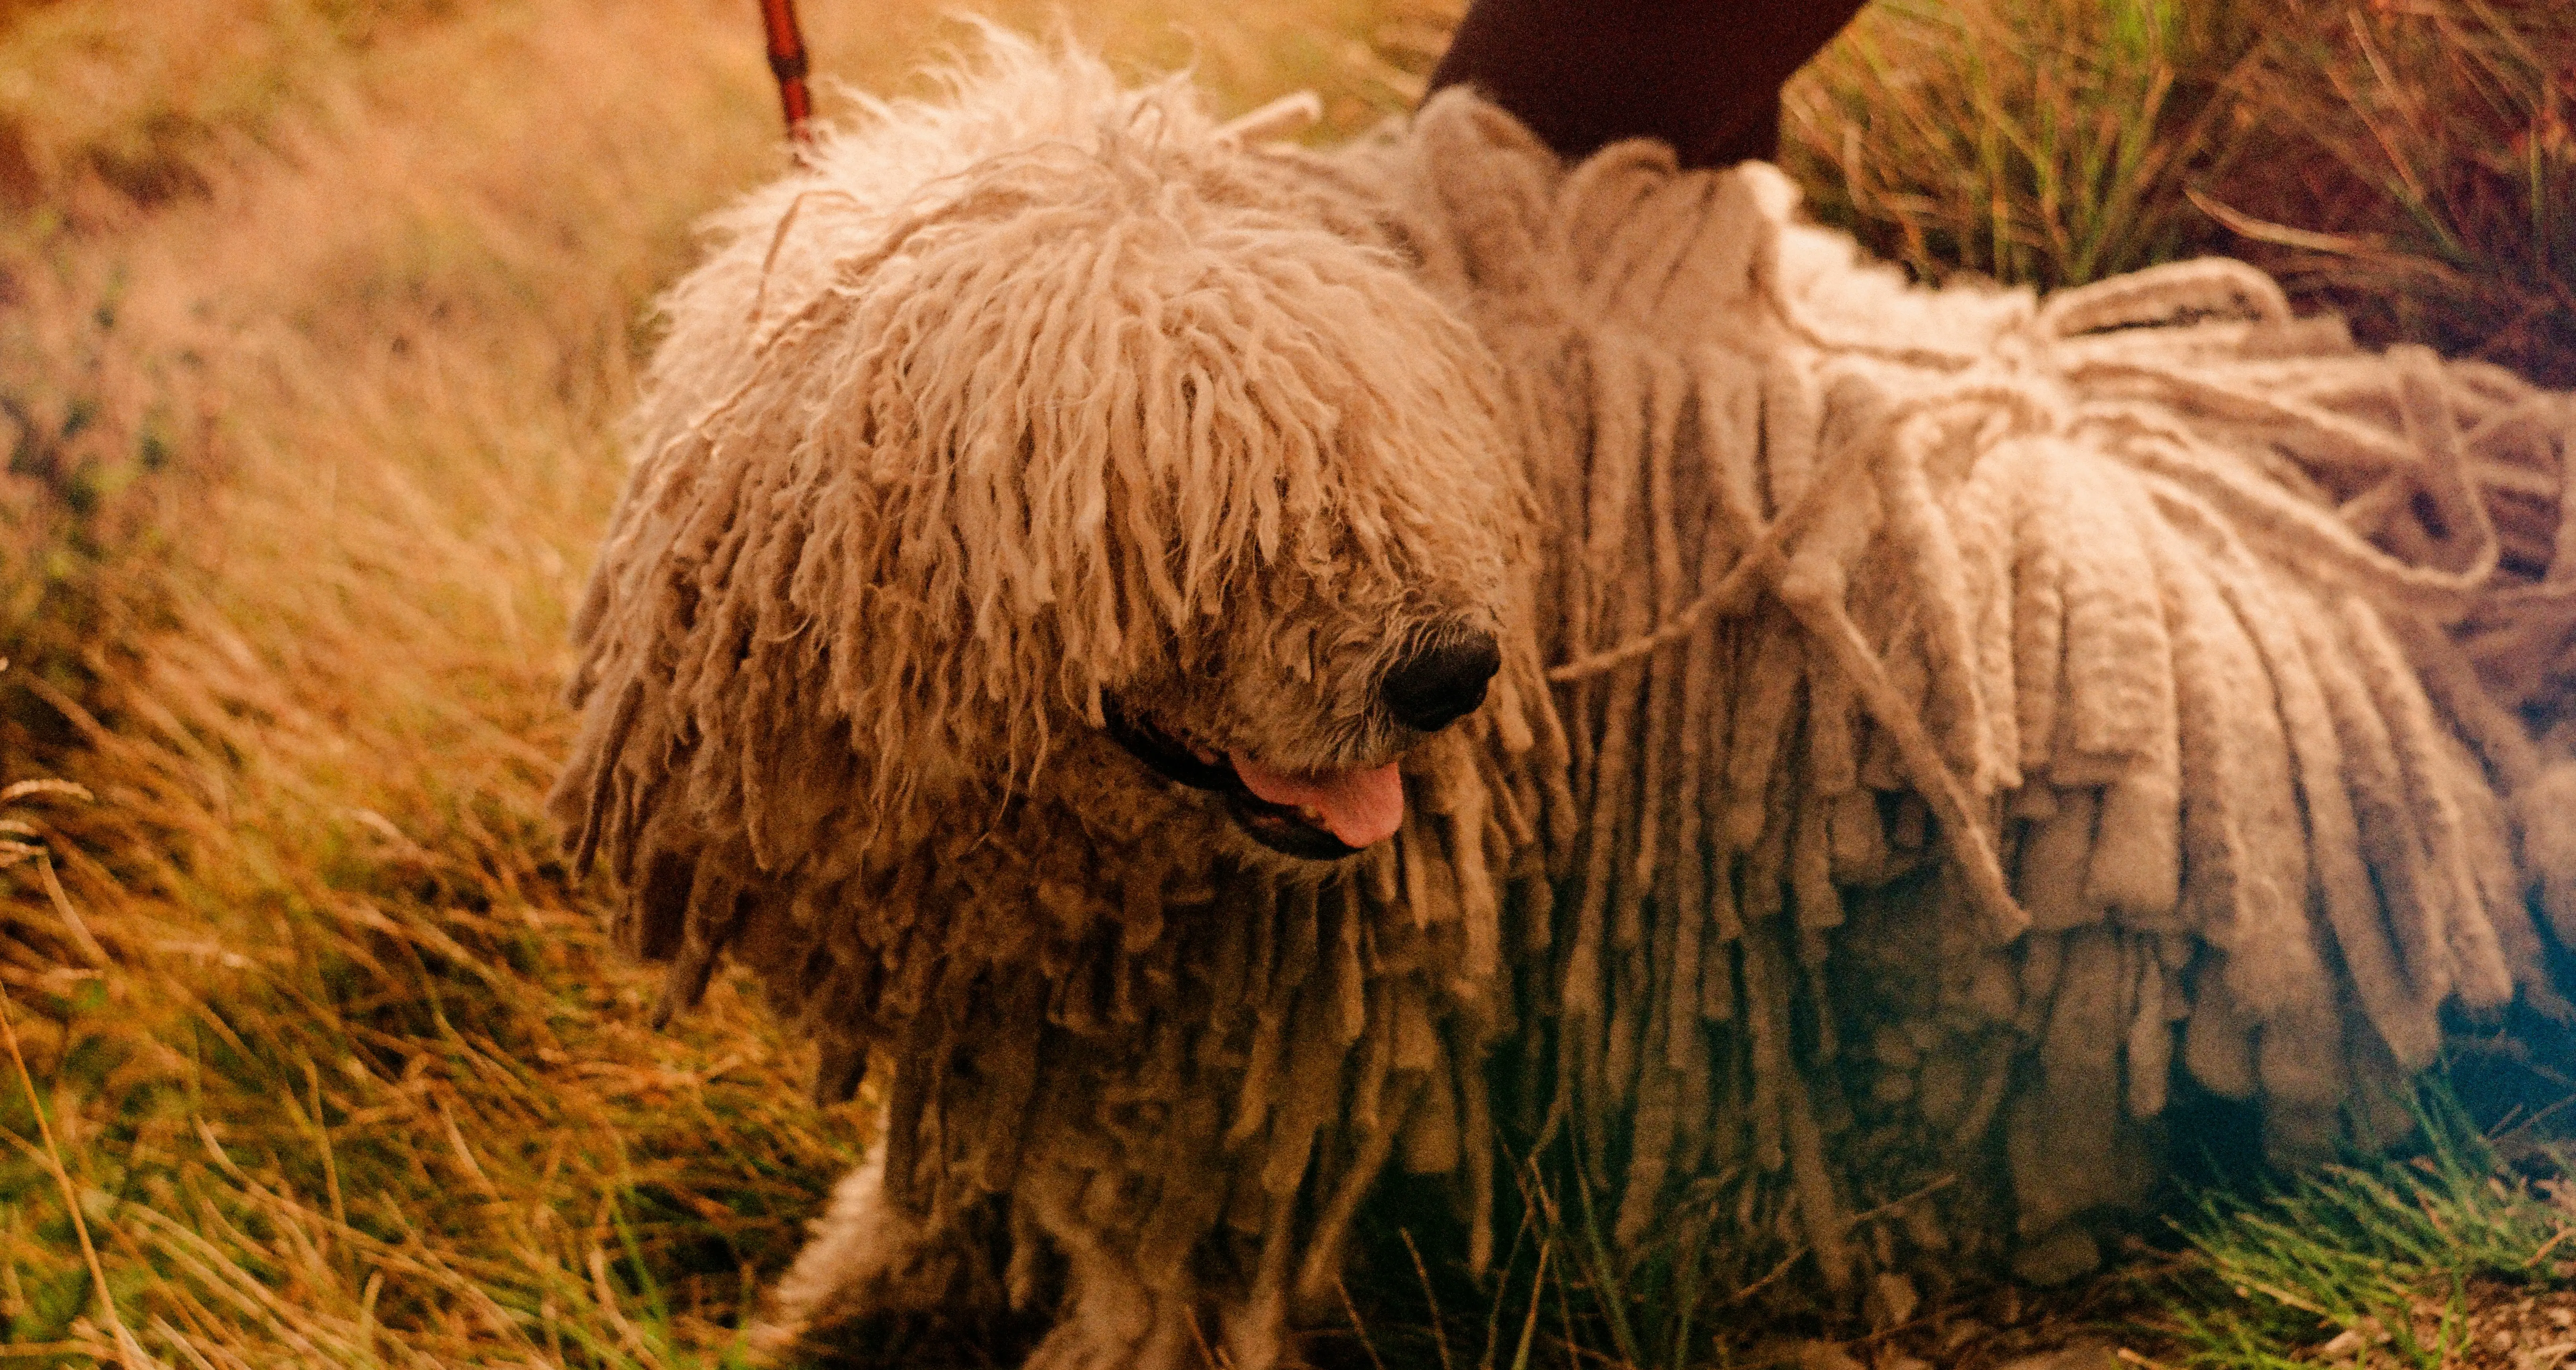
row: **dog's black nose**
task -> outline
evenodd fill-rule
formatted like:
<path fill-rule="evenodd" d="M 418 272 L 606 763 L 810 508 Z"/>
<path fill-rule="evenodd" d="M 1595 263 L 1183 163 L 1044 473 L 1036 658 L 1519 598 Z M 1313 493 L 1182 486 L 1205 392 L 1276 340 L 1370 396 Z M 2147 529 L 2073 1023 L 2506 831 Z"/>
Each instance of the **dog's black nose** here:
<path fill-rule="evenodd" d="M 1438 731 L 1478 708 L 1485 697 L 1489 683 L 1499 666 L 1499 646 L 1491 633 L 1472 631 L 1436 638 L 1387 672 L 1380 689 L 1388 708 L 1399 721 L 1421 732 Z"/>

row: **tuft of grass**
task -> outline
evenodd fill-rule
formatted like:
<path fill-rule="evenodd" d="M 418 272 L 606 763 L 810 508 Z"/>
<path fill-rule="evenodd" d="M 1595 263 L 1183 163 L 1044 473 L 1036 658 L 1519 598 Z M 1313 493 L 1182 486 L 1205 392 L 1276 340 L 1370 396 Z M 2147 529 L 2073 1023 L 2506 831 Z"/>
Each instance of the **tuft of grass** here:
<path fill-rule="evenodd" d="M 2576 30 L 2576 9 L 2547 0 L 2215 0 L 1880 0 L 1789 89 L 1782 161 L 1806 185 L 1814 212 L 1927 279 L 1963 272 L 2043 287 L 2074 285 L 2179 256 L 2242 255 L 2281 275 L 2303 306 L 2342 311 L 2370 343 L 2411 341 L 2507 364 L 2558 386 L 2576 384 Z"/>
<path fill-rule="evenodd" d="M 1880 0 L 1792 84 L 1784 99 L 1783 164 L 1807 186 L 1811 210 L 1926 278 L 1965 272 L 2044 287 L 2076 285 L 2194 252 L 2209 240 L 2208 221 L 2182 194 L 2187 184 L 2227 165 L 2238 151 L 2228 81 L 2250 56 L 2269 9 L 2245 0 Z"/>
<path fill-rule="evenodd" d="M 1346 1295 L 1344 1335 L 1360 1347 L 1359 1359 L 1377 1370 L 1667 1370 L 1783 1364 L 1848 1365 L 1819 1338 L 1869 1336 L 1873 1323 L 1815 1293 L 1803 1246 L 1774 1186 L 1742 1169 L 1697 1178 L 1635 1243 L 1622 1247 L 1582 1167 L 1571 1163 L 1561 1138 L 1555 1152 L 1521 1159 L 1491 1270 L 1480 1282 L 1456 1266 L 1426 1260 L 1402 1214 L 1380 1214 L 1355 1266 L 1365 1283 Z M 1853 1219 L 1855 1227 L 1928 1196 L 1928 1189 Z M 1435 1218 L 1429 1230 L 1446 1232 L 1439 1249 L 1456 1251 L 1459 1235 Z M 1913 1314 L 1873 1312 L 1881 1334 Z"/>
<path fill-rule="evenodd" d="M 2445 1085 L 2434 1079 L 2418 1090 L 2419 1149 L 2405 1159 L 2360 1158 L 2274 1181 L 2250 1197 L 2207 1195 L 2181 1226 L 2198 1259 L 2166 1295 L 2170 1317 L 2189 1364 L 2212 1370 L 2271 1370 L 2323 1360 L 2440 1370 L 2466 1353 L 2473 1304 L 2495 1302 L 2494 1285 L 2521 1292 L 2566 1286 L 2576 1269 L 2565 1246 L 2576 1224 L 2556 1178 L 2536 1180 L 2506 1164 Z M 2565 1155 L 2549 1150 L 2538 1157 L 2552 1177 L 2564 1172 Z"/>
<path fill-rule="evenodd" d="M 2232 235 L 2226 245 L 2282 275 L 2311 302 L 2346 312 L 2366 340 L 2411 340 L 2503 363 L 2559 386 L 2576 386 L 2576 88 L 2576 9 L 2546 0 L 2409 0 L 2405 3 L 2335 4 L 2298 0 L 2280 9 L 2273 37 L 2241 74 L 2232 92 L 2247 154 L 2234 174 L 2214 178 L 2196 200 Z"/>

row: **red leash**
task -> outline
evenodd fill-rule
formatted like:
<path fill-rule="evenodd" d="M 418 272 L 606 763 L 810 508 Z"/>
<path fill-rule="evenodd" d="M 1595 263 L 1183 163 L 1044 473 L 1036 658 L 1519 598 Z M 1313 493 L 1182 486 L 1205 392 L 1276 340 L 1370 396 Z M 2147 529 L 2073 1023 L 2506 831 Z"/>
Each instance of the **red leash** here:
<path fill-rule="evenodd" d="M 794 9 L 794 0 L 761 0 L 769 65 L 779 84 L 782 107 L 789 137 L 801 150 L 810 136 L 811 101 L 806 82 L 809 67 L 807 54 Z"/>

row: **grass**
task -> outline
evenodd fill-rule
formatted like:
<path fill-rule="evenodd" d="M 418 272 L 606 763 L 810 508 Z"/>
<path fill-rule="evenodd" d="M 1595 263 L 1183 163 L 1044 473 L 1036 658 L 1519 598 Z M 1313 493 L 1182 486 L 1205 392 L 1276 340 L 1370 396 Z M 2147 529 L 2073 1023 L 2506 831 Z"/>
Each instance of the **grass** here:
<path fill-rule="evenodd" d="M 1346 1308 L 1349 1333 L 1379 1364 L 1445 1370 L 1601 1365 L 1678 1370 L 1710 1363 L 1741 1347 L 1727 1332 L 1743 1330 L 1752 1281 L 1730 1268 L 1724 1227 L 1730 1206 L 1716 1201 L 1728 1188 L 1711 1181 L 1673 1212 L 1634 1254 L 1614 1253 L 1606 1214 L 1596 1210 L 1578 1167 L 1525 1162 L 1516 1170 L 1518 1200 L 1492 1274 L 1479 1283 L 1425 1259 L 1412 1231 L 1385 1227 L 1364 1240 L 1363 1285 Z"/>
<path fill-rule="evenodd" d="M 803 1059 L 733 982 L 667 1034 L 643 1027 L 655 985 L 611 955 L 538 810 L 563 742 L 564 613 L 619 477 L 615 432 L 650 332 L 644 305 L 689 257 L 692 219 L 782 165 L 754 28 L 735 0 L 0 0 L 0 739 L 0 1022 L 13 1064 L 0 1087 L 0 1358 L 83 1367 L 710 1367 L 730 1363 L 741 1315 L 859 1144 L 861 1114 L 802 1102 Z M 2219 244 L 2265 253 L 2316 299 L 2387 300 L 2370 327 L 2549 368 L 2567 341 L 2567 29 L 2551 6 L 2419 1 L 2334 11 L 2111 0 L 1888 0 L 1794 92 L 1789 156 L 1819 207 L 1919 271 L 2068 282 Z M 1745 1356 L 1749 1277 L 1708 1260 L 1731 1214 L 1714 1188 L 1643 1261 L 1613 1260 L 1580 1194 L 1540 1189 L 1499 1279 L 1477 1288 L 1393 1245 L 1352 1308 L 1391 1367 L 1685 1367 Z M 1231 107 L 1314 86 L 1341 134 L 1409 101 L 1454 11 L 1437 0 L 1270 0 L 1215 15 L 1165 0 L 1085 6 L 1074 27 L 1140 67 L 1192 60 Z M 893 86 L 947 35 L 936 0 L 806 6 L 819 72 L 860 86 Z M 2284 1355 L 2319 1328 L 2263 1313 L 2244 1335 Z M 2234 1208 L 2211 1231 L 2261 1230 Z M 993 12 L 1042 24 L 1035 0 Z"/>
<path fill-rule="evenodd" d="M 1814 210 L 1927 277 L 1963 271 L 2047 287 L 2078 284 L 2190 253 L 2204 241 L 2206 220 L 2180 190 L 2231 153 L 2226 80 L 2251 48 L 2264 10 L 2244 4 L 2186 4 L 2170 0 L 1882 0 L 1792 90 L 1784 121 L 1784 154 L 1810 188 Z"/>
<path fill-rule="evenodd" d="M 1815 211 L 1926 278 L 1964 271 L 2039 286 L 2074 285 L 2162 260 L 2214 252 L 2245 256 L 2283 276 L 2304 307 L 2338 309 L 2373 343 L 2416 341 L 2510 365 L 2564 387 L 2576 382 L 2576 10 L 2547 0 L 2289 0 L 2276 4 L 2127 0 L 1881 0 L 1789 91 L 1782 160 L 1807 184 Z"/>
<path fill-rule="evenodd" d="M 74 774 L 98 797 L 32 796 L 20 816 L 61 862 L 63 903 L 26 893 L 11 911 L 6 975 L 32 1087 L 0 1099 L 0 1124 L 21 1139 L 52 1131 L 77 1211 L 34 1161 L 9 1169 L 0 1279 L 10 1342 L 109 1350 L 101 1278 L 144 1354 L 171 1365 L 662 1363 L 742 1298 L 742 1266 L 774 1261 L 805 1203 L 849 1152 L 845 1124 L 794 1106 L 794 1064 L 738 1002 L 686 1037 L 659 1040 L 631 1025 L 642 988 L 605 956 L 534 812 L 550 769 L 560 607 L 609 488 L 640 299 L 684 257 L 686 224 L 713 191 L 759 173 L 762 88 L 746 63 L 666 82 L 723 32 L 710 12 L 617 19 L 604 8 L 514 6 L 420 27 L 374 51 L 254 41 L 310 19 L 288 8 L 244 10 L 240 45 L 294 93 L 206 136 L 194 193 L 67 216 L 9 262 L 30 310 L 79 345 L 27 347 L 8 384 L 28 399 L 18 445 L 36 543 L 74 569 L 61 580 L 144 615 L 120 633 L 37 606 L 10 647 L 29 696 L 12 765 Z M 128 469 L 161 499 L 162 558 L 127 538 L 92 556 L 86 530 L 120 505 L 81 493 Z M 619 115 L 658 119 L 676 155 L 623 142 Z M 155 413 L 193 418 L 154 469 Z M 176 27 L 131 36 L 137 53 L 183 49 Z M 570 135 L 527 92 L 570 93 Z M 99 1270 L 74 1257 L 73 1212 L 96 1237 Z M 615 68 L 584 62 L 583 42 L 624 51 Z M 106 956 L 80 955 L 67 907 Z M 125 13 L 137 28 L 206 16 Z"/>
<path fill-rule="evenodd" d="M 2273 1183 L 2255 1197 L 2206 1197 L 2182 1228 L 2199 1257 L 2167 1295 L 2170 1322 L 2190 1363 L 2211 1370 L 2269 1370 L 2322 1359 L 2430 1370 L 2458 1364 L 2472 1352 L 2473 1288 L 2482 1303 L 2502 1303 L 2532 1291 L 2565 1290 L 2572 1270 L 2565 1244 L 2576 1229 L 2563 1148 L 2542 1148 L 2520 1168 L 2508 1165 L 2447 1089 L 2435 1084 L 2418 1095 L 2419 1147 L 2406 1159 L 2362 1158 Z"/>
<path fill-rule="evenodd" d="M 2265 130 L 2261 161 L 2210 187 L 2208 206 L 2241 236 L 2245 252 L 2316 302 L 2348 313 L 2366 338 L 2421 340 L 2449 352 L 2486 356 L 2566 386 L 2576 386 L 2576 86 L 2576 10 L 2531 0 L 2326 7 L 2309 2 L 2245 77 L 2253 116 Z"/>

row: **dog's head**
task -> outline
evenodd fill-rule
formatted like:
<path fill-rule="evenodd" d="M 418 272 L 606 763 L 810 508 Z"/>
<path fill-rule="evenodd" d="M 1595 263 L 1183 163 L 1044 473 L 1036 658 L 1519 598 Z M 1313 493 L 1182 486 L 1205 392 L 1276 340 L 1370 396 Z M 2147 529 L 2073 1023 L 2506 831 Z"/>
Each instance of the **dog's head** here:
<path fill-rule="evenodd" d="M 1503 658 L 1530 511 L 1518 457 L 1504 445 L 1494 365 L 1470 331 L 1292 156 L 1245 149 L 1217 133 L 1178 86 L 1122 91 L 985 91 L 981 123 L 942 106 L 824 149 L 811 171 L 755 198 L 731 220 L 736 239 L 678 290 L 645 417 L 645 455 L 611 538 L 584 634 L 615 635 L 621 596 L 669 622 L 622 655 L 671 663 L 676 745 L 743 752 L 707 804 L 759 802 L 814 766 L 757 753 L 846 748 L 854 803 L 977 792 L 1040 795 L 1154 824 L 1201 817 L 1293 857 L 1341 856 L 1391 835 L 1403 811 L 1398 758 L 1479 706 Z M 595 639 L 584 685 L 606 679 Z"/>

